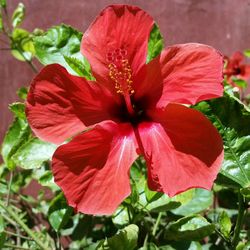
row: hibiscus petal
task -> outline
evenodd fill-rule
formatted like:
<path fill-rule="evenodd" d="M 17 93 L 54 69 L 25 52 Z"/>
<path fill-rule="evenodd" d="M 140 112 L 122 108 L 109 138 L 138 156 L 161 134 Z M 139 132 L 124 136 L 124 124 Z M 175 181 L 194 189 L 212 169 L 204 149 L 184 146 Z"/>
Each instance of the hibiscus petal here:
<path fill-rule="evenodd" d="M 42 139 L 55 143 L 61 143 L 73 135 L 82 131 L 89 125 L 108 119 L 112 119 L 114 113 L 116 109 L 115 99 L 111 97 L 110 93 L 98 84 L 88 82 L 83 78 L 71 75 L 61 66 L 57 64 L 51 64 L 53 65 L 46 66 L 36 77 L 33 81 L 28 96 L 26 106 L 26 114 L 30 125 L 35 134 Z"/>
<path fill-rule="evenodd" d="M 166 49 L 156 58 L 149 63 L 138 75 L 140 76 L 144 74 L 146 79 L 140 83 L 138 80 L 135 89 L 135 98 L 138 99 L 144 98 L 143 102 L 147 101 L 151 106 L 157 102 L 157 107 L 165 107 L 169 102 L 173 102 L 187 104 L 194 104 L 200 101 L 222 96 L 223 92 L 223 84 L 222 86 L 223 77 L 222 73 L 223 69 L 223 58 L 221 54 L 211 47 L 200 44 L 183 44 L 170 47 Z"/>
<path fill-rule="evenodd" d="M 250 65 L 245 65 L 241 66 L 241 67 L 243 74 L 242 74 L 238 77 L 241 78 L 245 80 L 246 82 L 250 77 Z"/>
<path fill-rule="evenodd" d="M 111 5 L 104 9 L 83 35 L 81 46 L 81 51 L 85 57 L 86 56 L 90 63 L 94 75 L 97 81 L 100 81 L 114 91 L 114 83 L 110 81 L 108 63 L 118 60 L 117 53 L 123 55 L 128 60 L 133 72 L 131 73 L 135 76 L 141 66 L 146 62 L 148 38 L 152 27 L 154 23 L 152 17 L 142 10 L 135 6 L 121 5 Z"/>
<path fill-rule="evenodd" d="M 117 124 L 113 122 L 106 122 L 95 126 L 95 128 L 75 137 L 72 141 L 59 147 L 54 154 L 52 161 L 52 169 L 56 182 L 62 189 L 68 201 L 69 205 L 73 207 L 78 211 L 88 214 L 103 215 L 108 214 L 112 214 L 118 206 L 130 193 L 129 169 L 133 162 L 137 158 L 136 147 L 132 127 L 128 124 Z"/>
<path fill-rule="evenodd" d="M 138 129 L 143 147 L 141 150 L 144 154 L 148 165 L 148 183 L 150 188 L 157 191 L 161 191 L 171 196 L 177 194 L 190 188 L 198 187 L 208 189 L 210 189 L 222 163 L 223 157 L 223 145 L 222 140 L 217 130 L 203 114 L 198 111 L 194 110 L 178 104 L 170 104 L 163 110 L 156 110 L 150 114 L 154 122 L 145 122 L 139 125 Z"/>
<path fill-rule="evenodd" d="M 242 52 L 238 51 L 236 51 L 232 56 L 231 60 L 232 64 L 239 66 L 240 63 L 244 60 L 244 56 Z"/>

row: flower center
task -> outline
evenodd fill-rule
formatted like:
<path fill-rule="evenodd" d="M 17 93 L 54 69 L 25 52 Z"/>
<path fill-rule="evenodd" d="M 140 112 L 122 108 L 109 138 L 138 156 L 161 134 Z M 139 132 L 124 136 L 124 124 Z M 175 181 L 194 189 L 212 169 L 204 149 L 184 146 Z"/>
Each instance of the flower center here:
<path fill-rule="evenodd" d="M 126 56 L 127 56 L 127 50 L 123 47 L 116 49 L 107 53 L 106 57 L 108 64 L 109 71 L 109 75 L 115 86 L 116 92 L 123 95 L 126 103 L 127 109 L 130 114 L 130 115 L 134 115 L 134 111 L 133 106 L 132 106 L 130 97 L 134 92 L 133 88 L 132 87 L 132 70 L 128 60 Z"/>

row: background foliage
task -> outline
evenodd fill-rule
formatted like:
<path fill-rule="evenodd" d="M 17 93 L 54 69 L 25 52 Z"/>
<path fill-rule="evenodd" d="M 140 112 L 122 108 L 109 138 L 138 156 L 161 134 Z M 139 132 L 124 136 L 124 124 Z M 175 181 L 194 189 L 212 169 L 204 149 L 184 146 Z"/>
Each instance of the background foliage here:
<path fill-rule="evenodd" d="M 16 92 L 18 101 L 9 105 L 10 110 L 13 114 L 13 122 L 6 133 L 1 150 L 3 163 L 0 167 L 0 249 L 91 249 L 130 250 L 134 249 L 147 250 L 171 250 L 230 249 L 245 250 L 250 249 L 249 231 L 250 173 L 250 113 L 249 98 L 244 95 L 244 88 L 248 83 L 235 80 L 236 87 L 231 85 L 225 78 L 225 92 L 223 97 L 213 100 L 200 103 L 192 107 L 201 111 L 209 118 L 218 129 L 224 140 L 225 159 L 212 191 L 197 189 L 192 189 L 174 197 L 170 198 L 163 194 L 151 191 L 147 188 L 145 163 L 142 159 L 138 159 L 131 168 L 131 180 L 132 194 L 124 201 L 113 215 L 109 217 L 92 216 L 81 214 L 75 214 L 72 208 L 68 206 L 62 192 L 54 182 L 50 167 L 50 159 L 56 149 L 56 145 L 41 141 L 32 134 L 25 116 L 24 105 L 28 90 L 23 87 Z M 12 54 L 20 63 L 25 62 L 36 72 L 36 68 L 33 62 L 38 59 L 43 65 L 58 63 L 62 65 L 72 74 L 92 79 L 90 67 L 87 61 L 80 53 L 80 44 L 82 33 L 64 24 L 52 27 L 46 31 L 35 29 L 32 33 L 20 27 L 25 16 L 25 6 L 20 3 L 9 18 L 5 0 L 0 0 L 1 9 L 0 20 L 0 30 L 6 37 Z M 147 63 L 158 55 L 163 48 L 163 40 L 158 27 L 155 25 L 151 33 L 148 48 Z M 38 183 L 40 190 L 37 197 L 22 194 L 22 190 L 26 189 L 34 182 Z M 245 55 L 250 57 L 249 50 L 245 50 Z"/>

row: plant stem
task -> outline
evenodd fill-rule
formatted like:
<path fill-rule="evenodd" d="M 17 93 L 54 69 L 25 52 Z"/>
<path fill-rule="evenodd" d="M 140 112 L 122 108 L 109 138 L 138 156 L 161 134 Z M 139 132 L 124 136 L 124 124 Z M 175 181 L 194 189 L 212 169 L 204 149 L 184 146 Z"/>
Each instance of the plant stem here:
<path fill-rule="evenodd" d="M 28 241 L 33 241 L 33 239 L 22 235 L 18 234 L 8 231 L 4 230 L 4 231 L 6 234 L 14 236 L 19 237 L 23 239 L 30 240 Z"/>
<path fill-rule="evenodd" d="M 4 247 L 8 247 L 10 249 L 14 249 L 27 250 L 31 250 L 28 248 L 23 247 L 10 244 L 4 244 Z"/>
<path fill-rule="evenodd" d="M 48 250 L 48 246 L 47 248 L 42 241 L 38 238 L 36 236 L 33 231 L 29 228 L 27 226 L 18 216 L 10 207 L 6 207 L 4 203 L 1 200 L 0 202 L 0 206 L 16 221 L 22 228 L 37 244 L 40 248 L 44 250 Z"/>
<path fill-rule="evenodd" d="M 245 212 L 244 202 L 243 197 L 239 190 L 238 195 L 238 203 L 239 201 L 238 210 L 238 215 L 234 232 L 232 240 L 232 244 L 234 250 L 235 249 L 239 241 L 239 237 L 241 229 L 243 224 Z"/>
<path fill-rule="evenodd" d="M 14 221 L 10 218 L 4 214 L 1 214 L 5 220 L 9 222 L 11 224 L 16 227 L 16 225 L 17 225 L 15 221 Z"/>
<path fill-rule="evenodd" d="M 152 232 L 152 235 L 155 236 L 158 226 L 160 222 L 162 216 L 162 212 L 159 212 L 157 219 Z"/>
<path fill-rule="evenodd" d="M 10 171 L 10 175 L 8 189 L 7 197 L 6 206 L 9 206 L 10 198 L 11 187 L 13 178 L 13 171 Z"/>

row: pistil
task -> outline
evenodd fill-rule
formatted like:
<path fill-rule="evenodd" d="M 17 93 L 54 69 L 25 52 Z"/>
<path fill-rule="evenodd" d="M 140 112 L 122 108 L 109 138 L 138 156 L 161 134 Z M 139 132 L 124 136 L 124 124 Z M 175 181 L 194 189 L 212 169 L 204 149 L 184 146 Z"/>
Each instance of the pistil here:
<path fill-rule="evenodd" d="M 130 65 L 128 61 L 129 60 L 124 57 L 127 55 L 127 51 L 124 49 L 116 49 L 116 50 L 107 54 L 107 60 L 109 63 L 108 67 L 109 69 L 109 75 L 111 79 L 115 84 L 115 88 L 117 93 L 123 95 L 126 105 L 128 112 L 131 116 L 132 116 L 136 115 L 131 102 L 131 96 L 134 92 L 133 88 L 132 87 L 132 71 Z"/>

